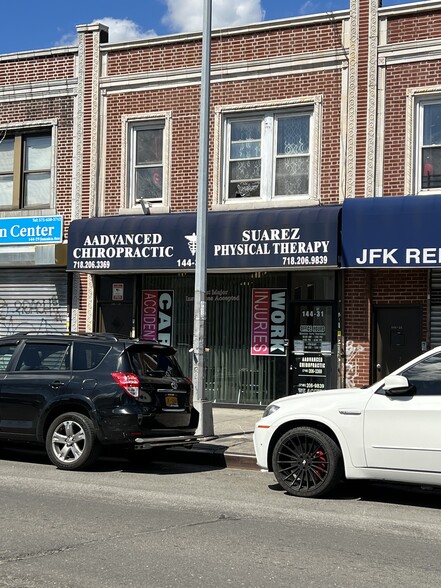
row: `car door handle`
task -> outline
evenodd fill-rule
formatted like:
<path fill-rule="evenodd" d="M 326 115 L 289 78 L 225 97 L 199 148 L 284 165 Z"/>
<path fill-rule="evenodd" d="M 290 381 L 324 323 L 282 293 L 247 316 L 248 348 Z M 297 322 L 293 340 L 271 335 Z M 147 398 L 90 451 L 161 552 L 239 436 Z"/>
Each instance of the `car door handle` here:
<path fill-rule="evenodd" d="M 59 380 L 54 380 L 50 385 L 50 387 L 54 389 L 58 389 L 62 387 L 65 383 Z"/>

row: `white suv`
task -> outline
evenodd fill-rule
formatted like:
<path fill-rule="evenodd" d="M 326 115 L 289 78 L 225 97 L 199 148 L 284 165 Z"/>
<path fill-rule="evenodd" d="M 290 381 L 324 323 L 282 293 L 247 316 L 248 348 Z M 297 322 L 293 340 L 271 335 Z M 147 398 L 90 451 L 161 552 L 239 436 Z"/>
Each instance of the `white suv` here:
<path fill-rule="evenodd" d="M 274 473 L 280 485 L 290 494 L 302 497 L 319 497 L 332 490 L 342 478 L 380 480 L 441 487 L 441 347 L 437 347 L 413 360 L 375 384 L 365 389 L 343 389 L 308 393 L 280 398 L 268 405 L 261 419 L 255 424 L 254 443 L 258 466 Z"/>

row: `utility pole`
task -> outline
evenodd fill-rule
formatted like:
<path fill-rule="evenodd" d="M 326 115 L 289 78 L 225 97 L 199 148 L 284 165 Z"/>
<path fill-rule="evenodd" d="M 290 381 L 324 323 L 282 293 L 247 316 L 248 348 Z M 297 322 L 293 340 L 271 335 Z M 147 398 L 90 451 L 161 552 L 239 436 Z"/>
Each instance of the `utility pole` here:
<path fill-rule="evenodd" d="M 205 398 L 206 364 L 206 320 L 207 316 L 206 301 L 207 269 L 207 223 L 208 189 L 209 149 L 210 80 L 211 24 L 211 16 L 212 0 L 204 0 L 202 43 L 201 91 L 200 100 L 200 138 L 198 176 L 197 217 L 196 226 L 197 242 L 195 266 L 194 319 L 193 348 L 193 367 L 194 405 L 199 414 L 199 425 L 196 433 L 205 436 L 210 436 L 214 434 L 212 407 L 212 403 Z"/>

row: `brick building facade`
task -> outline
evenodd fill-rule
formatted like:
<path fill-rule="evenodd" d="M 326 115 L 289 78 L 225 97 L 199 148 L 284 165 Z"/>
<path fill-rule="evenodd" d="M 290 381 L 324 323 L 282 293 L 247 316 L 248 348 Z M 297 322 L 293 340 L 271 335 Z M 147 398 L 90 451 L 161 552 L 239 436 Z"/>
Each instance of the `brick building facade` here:
<path fill-rule="evenodd" d="M 404 207 L 418 199 L 418 220 L 410 234 L 426 232 L 420 225 L 433 220 L 441 177 L 437 161 L 441 132 L 441 1 L 382 8 L 380 0 L 352 0 L 350 10 L 212 31 L 208 225 L 208 395 L 215 402 L 264 404 L 278 395 L 339 385 L 365 385 L 391 370 L 401 361 L 438 341 L 439 262 L 430 251 L 424 261 L 411 252 L 402 264 L 391 249 L 421 246 L 412 240 L 399 242 Z M 156 337 L 164 337 L 177 347 L 180 360 L 189 371 L 192 336 L 195 207 L 197 203 L 202 34 L 181 34 L 110 45 L 105 25 L 79 25 L 77 46 L 0 56 L 0 182 L 0 221 L 24 223 L 62 218 L 63 235 L 57 242 L 0 242 L 0 296 L 5 316 L 0 324 L 3 334 L 23 327 L 113 331 L 140 336 L 148 318 L 146 300 L 172 296 L 172 313 L 156 313 Z M 381 241 L 380 225 L 368 220 L 366 205 L 395 198 L 396 209 L 387 208 L 397 245 Z M 259 331 L 261 309 L 257 300 L 265 300 L 268 321 L 265 333 Z M 371 232 L 372 242 L 357 243 L 357 225 Z M 360 261 L 367 250 L 372 251 L 371 263 Z M 435 251 L 437 242 L 420 245 Z"/>

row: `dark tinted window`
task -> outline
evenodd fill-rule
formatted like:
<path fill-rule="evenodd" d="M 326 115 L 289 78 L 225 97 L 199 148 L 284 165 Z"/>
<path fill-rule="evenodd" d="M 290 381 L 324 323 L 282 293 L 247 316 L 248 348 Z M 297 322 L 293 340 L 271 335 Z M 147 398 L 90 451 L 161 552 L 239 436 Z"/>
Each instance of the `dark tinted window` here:
<path fill-rule="evenodd" d="M 416 394 L 421 395 L 441 395 L 441 354 L 437 354 L 428 357 L 401 373 L 408 379 L 409 383 L 414 385 L 416 389 Z"/>
<path fill-rule="evenodd" d="M 139 376 L 170 377 L 181 377 L 182 374 L 173 356 L 157 353 L 151 353 L 147 350 L 141 347 L 131 347 L 128 351 L 134 370 Z"/>
<path fill-rule="evenodd" d="M 96 368 L 102 361 L 110 349 L 109 345 L 103 345 L 84 342 L 74 342 L 73 363 L 73 370 L 88 370 Z"/>
<path fill-rule="evenodd" d="M 17 370 L 22 371 L 49 370 L 68 370 L 70 366 L 70 359 L 69 355 L 70 345 L 67 343 L 47 343 L 33 342 L 31 343 L 26 343 L 17 364 Z"/>
<path fill-rule="evenodd" d="M 8 367 L 13 354 L 15 352 L 16 346 L 17 345 L 13 345 L 7 344 L 9 345 L 4 345 L 0 346 L 0 372 L 5 371 Z"/>

